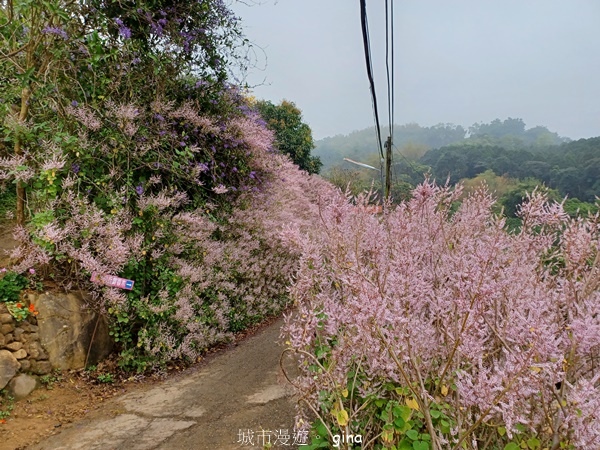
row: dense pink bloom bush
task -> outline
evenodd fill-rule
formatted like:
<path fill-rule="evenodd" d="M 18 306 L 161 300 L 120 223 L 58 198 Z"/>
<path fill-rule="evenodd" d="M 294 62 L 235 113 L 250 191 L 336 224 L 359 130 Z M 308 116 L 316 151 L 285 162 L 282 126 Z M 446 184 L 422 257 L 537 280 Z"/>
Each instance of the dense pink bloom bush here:
<path fill-rule="evenodd" d="M 307 230 L 318 218 L 317 197 L 332 189 L 329 184 L 298 169 L 287 157 L 272 150 L 273 136 L 256 113 L 249 108 L 226 119 L 199 114 L 202 105 L 188 101 L 180 105 L 157 101 L 148 110 L 129 104 L 108 103 L 102 112 L 82 106 L 70 107 L 77 146 L 72 149 L 51 145 L 47 154 L 39 158 L 45 166 L 30 165 L 33 172 L 57 188 L 32 195 L 33 218 L 28 227 L 16 230 L 21 244 L 13 253 L 16 272 L 35 266 L 66 289 L 83 289 L 91 294 L 95 306 L 112 317 L 112 334 L 119 345 L 122 366 L 139 370 L 160 366 L 176 357 L 192 361 L 210 346 L 289 306 L 288 286 L 297 267 L 298 249 L 285 245 L 278 233 L 290 221 Z M 93 273 L 121 276 L 136 281 L 132 292 L 92 284 L 89 276 Z M 236 107 L 242 100 L 225 90 L 222 101 Z M 74 155 L 79 161 L 69 167 L 63 162 Z M 47 167 L 49 161 L 62 162 Z M 5 160 L 4 168 L 14 163 Z"/>
<path fill-rule="evenodd" d="M 177 241 L 168 252 L 175 279 L 182 280 L 173 293 L 161 292 L 164 299 L 174 294 L 174 320 L 161 320 L 158 332 L 150 333 L 143 329 L 139 343 L 157 362 L 184 357 L 192 359 L 209 346 L 228 338 L 232 333 L 280 312 L 290 305 L 288 289 L 298 265 L 298 252 L 295 246 L 290 247 L 280 237 L 281 229 L 291 221 L 304 230 L 309 230 L 318 218 L 317 202 L 320 194 L 334 190 L 329 184 L 318 178 L 301 171 L 285 156 L 272 153 L 269 145 L 253 145 L 251 147 L 257 165 L 252 167 L 266 178 L 260 187 L 239 197 L 226 221 L 215 224 L 203 210 L 182 212 L 173 216 L 174 231 Z M 144 298 L 146 304 L 152 304 L 152 299 Z"/>
<path fill-rule="evenodd" d="M 549 204 L 541 193 L 533 192 L 519 212 L 524 224 L 518 233 L 506 232 L 504 219 L 491 214 L 493 199 L 483 188 L 471 195 L 453 213 L 452 205 L 461 192 L 426 182 L 415 189 L 412 199 L 378 216 L 369 213 L 366 196 L 351 201 L 332 194 L 320 208 L 322 232 L 310 236 L 290 228 L 284 237 L 301 248 L 300 267 L 291 291 L 298 311 L 287 318 L 284 334 L 290 349 L 300 354 L 302 375 L 295 380 L 301 399 L 301 418 L 318 415 L 314 426 L 319 434 L 362 434 L 363 448 L 426 448 L 513 449 L 600 448 L 600 269 L 599 217 L 569 219 L 559 204 Z"/>
<path fill-rule="evenodd" d="M 0 188 L 17 187 L 16 211 L 18 247 L 13 253 L 14 271 L 21 272 L 33 266 L 46 288 L 79 289 L 90 293 L 91 306 L 108 315 L 123 367 L 139 370 L 157 367 L 174 358 L 194 359 L 205 348 L 289 305 L 287 289 L 297 265 L 297 251 L 279 239 L 278 231 L 287 220 L 314 223 L 317 212 L 311 199 L 328 189 L 301 172 L 273 149 L 273 135 L 233 81 L 252 62 L 243 54 L 251 45 L 242 35 L 239 20 L 223 0 L 175 1 L 141 0 L 134 2 L 37 2 L 34 7 L 0 7 L 0 50 L 6 57 L 0 63 L 0 134 Z M 135 281 L 131 291 L 102 286 L 91 281 L 91 274 L 114 275 Z"/>

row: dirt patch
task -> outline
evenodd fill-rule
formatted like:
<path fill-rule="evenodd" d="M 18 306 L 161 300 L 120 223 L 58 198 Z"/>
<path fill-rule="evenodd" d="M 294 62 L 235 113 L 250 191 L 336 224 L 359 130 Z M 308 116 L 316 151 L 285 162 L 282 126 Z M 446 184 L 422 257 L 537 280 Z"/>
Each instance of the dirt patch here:
<path fill-rule="evenodd" d="M 10 406 L 14 407 L 11 413 L 0 425 L 0 450 L 7 450 L 21 449 L 38 442 L 44 438 L 58 431 L 63 425 L 73 422 L 102 405 L 105 400 L 119 394 L 127 392 L 136 387 L 134 383 L 101 384 L 93 381 L 82 373 L 51 374 L 52 379 L 59 377 L 59 381 L 50 382 L 48 388 L 44 387 L 36 390 L 26 399 L 13 403 L 3 399 L 1 409 L 5 409 Z"/>

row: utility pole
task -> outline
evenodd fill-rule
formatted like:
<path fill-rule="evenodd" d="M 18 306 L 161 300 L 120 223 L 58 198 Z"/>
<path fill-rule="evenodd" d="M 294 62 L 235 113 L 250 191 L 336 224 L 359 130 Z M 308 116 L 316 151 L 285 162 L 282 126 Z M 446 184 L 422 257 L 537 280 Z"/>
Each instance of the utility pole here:
<path fill-rule="evenodd" d="M 385 201 L 389 200 L 390 193 L 391 189 L 391 170 L 392 148 L 392 139 L 389 135 L 385 143 L 386 153 L 386 158 L 385 165 L 386 163 L 385 172 Z"/>

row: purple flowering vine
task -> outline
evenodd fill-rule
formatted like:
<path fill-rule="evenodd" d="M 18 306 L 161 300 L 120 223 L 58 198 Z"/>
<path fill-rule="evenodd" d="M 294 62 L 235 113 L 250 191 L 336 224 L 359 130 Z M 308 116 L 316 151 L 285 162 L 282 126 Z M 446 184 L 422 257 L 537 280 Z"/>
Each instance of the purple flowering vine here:
<path fill-rule="evenodd" d="M 53 27 L 47 26 L 42 29 L 42 33 L 47 34 L 55 35 L 67 41 L 69 37 L 67 33 L 62 28 L 58 27 Z"/>
<path fill-rule="evenodd" d="M 119 29 L 119 34 L 126 40 L 130 39 L 132 35 L 130 28 L 128 28 L 120 18 L 116 18 L 115 20 L 114 18 L 115 23 L 118 25 Z"/>

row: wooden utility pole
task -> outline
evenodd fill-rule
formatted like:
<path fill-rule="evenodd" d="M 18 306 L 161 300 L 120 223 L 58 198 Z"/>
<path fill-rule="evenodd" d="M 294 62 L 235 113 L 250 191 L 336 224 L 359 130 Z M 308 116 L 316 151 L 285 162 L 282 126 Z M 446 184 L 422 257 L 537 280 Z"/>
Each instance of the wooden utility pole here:
<path fill-rule="evenodd" d="M 386 158 L 385 165 L 386 163 L 385 174 L 385 201 L 389 200 L 390 193 L 391 189 L 391 170 L 392 148 L 392 139 L 389 135 L 385 143 L 386 153 Z"/>

